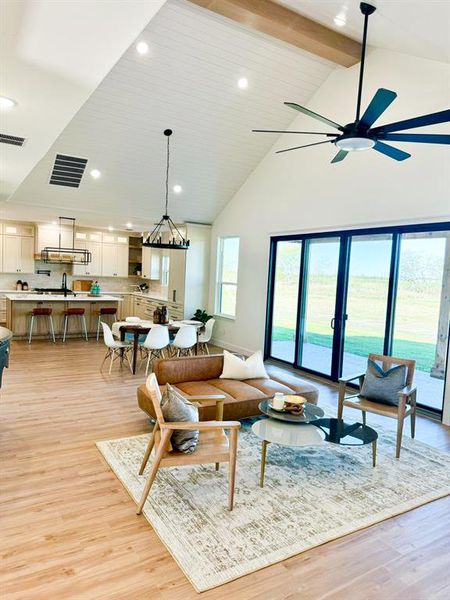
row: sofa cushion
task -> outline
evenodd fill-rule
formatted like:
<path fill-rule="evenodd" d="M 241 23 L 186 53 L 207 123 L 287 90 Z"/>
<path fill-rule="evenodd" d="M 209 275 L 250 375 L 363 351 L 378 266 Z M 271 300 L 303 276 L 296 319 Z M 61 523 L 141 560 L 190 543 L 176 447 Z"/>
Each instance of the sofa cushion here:
<path fill-rule="evenodd" d="M 225 393 L 232 397 L 234 401 L 238 401 L 260 399 L 264 399 L 265 395 L 261 391 L 250 384 L 246 381 L 242 381 L 231 379 L 216 379 L 208 381 L 208 384 L 216 388 L 216 393 Z"/>
<path fill-rule="evenodd" d="M 241 381 L 254 378 L 268 378 L 265 368 L 261 351 L 256 352 L 247 358 L 242 358 L 224 350 L 223 353 L 224 358 L 223 365 L 223 370 L 220 376 L 223 379 L 233 379 Z"/>

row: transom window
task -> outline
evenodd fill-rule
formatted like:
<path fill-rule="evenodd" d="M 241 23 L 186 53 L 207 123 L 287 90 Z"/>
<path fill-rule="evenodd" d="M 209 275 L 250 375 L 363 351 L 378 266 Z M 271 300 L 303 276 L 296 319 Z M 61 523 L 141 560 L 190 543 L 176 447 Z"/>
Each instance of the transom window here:
<path fill-rule="evenodd" d="M 218 241 L 217 282 L 216 280 L 216 314 L 234 318 L 236 315 L 236 304 L 238 276 L 239 250 L 239 237 L 220 237 Z"/>

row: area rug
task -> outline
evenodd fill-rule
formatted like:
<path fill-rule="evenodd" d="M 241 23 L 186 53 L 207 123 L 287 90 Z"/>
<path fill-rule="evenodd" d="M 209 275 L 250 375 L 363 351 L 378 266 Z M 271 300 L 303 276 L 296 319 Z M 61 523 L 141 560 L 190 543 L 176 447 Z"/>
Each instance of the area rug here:
<path fill-rule="evenodd" d="M 251 422 L 245 422 L 239 436 L 238 466 L 234 509 L 231 513 L 226 510 L 228 489 L 227 468 L 224 464 L 217 474 L 213 465 L 160 469 L 144 509 L 144 515 L 194 587 L 199 592 L 213 588 L 337 538 L 351 533 L 450 494 L 450 455 L 405 437 L 400 462 L 395 459 L 395 433 L 377 428 L 379 434 L 377 467 L 372 468 L 371 447 L 338 447 L 330 444 L 296 449 L 271 444 L 268 449 L 265 488 L 259 488 L 260 456 L 260 440 L 251 431 Z M 149 435 L 140 436 L 98 442 L 97 446 L 112 469 L 135 501 L 140 497 L 149 467 L 143 477 L 137 475 Z"/>

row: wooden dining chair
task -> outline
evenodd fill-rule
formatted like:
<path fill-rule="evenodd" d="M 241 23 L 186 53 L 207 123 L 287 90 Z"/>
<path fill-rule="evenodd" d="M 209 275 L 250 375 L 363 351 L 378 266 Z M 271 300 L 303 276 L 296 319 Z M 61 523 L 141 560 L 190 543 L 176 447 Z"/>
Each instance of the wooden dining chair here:
<path fill-rule="evenodd" d="M 366 413 L 373 413 L 398 420 L 397 422 L 396 459 L 400 456 L 404 419 L 410 415 L 411 437 L 415 438 L 416 400 L 417 388 L 413 385 L 415 366 L 415 360 L 405 359 L 382 355 L 374 354 L 369 354 L 368 358 L 373 361 L 382 363 L 382 368 L 385 371 L 397 365 L 406 365 L 407 369 L 406 382 L 406 386 L 399 392 L 398 399 L 398 406 L 382 403 L 375 400 L 364 398 L 361 394 L 362 387 L 364 382 L 365 373 L 361 373 L 339 379 L 338 418 L 342 418 L 343 410 L 344 406 L 354 408 L 362 411 L 362 415 L 363 423 L 366 424 Z M 346 395 L 346 384 L 358 380 L 359 389 L 356 394 Z"/>
<path fill-rule="evenodd" d="M 186 466 L 201 464 L 215 463 L 217 471 L 221 462 L 229 462 L 229 487 L 228 510 L 233 508 L 238 438 L 239 421 L 223 421 L 223 405 L 225 396 L 221 395 L 197 396 L 184 396 L 191 402 L 197 405 L 205 401 L 216 403 L 216 420 L 199 422 L 166 422 L 163 416 L 161 408 L 161 392 L 155 375 L 153 372 L 147 379 L 146 385 L 152 400 L 157 419 L 143 458 L 139 473 L 142 476 L 152 450 L 155 449 L 155 456 L 138 506 L 137 515 L 141 513 L 159 468 L 177 466 Z M 200 434 L 198 443 L 194 453 L 188 454 L 173 450 L 170 441 L 173 431 L 181 429 L 186 430 L 199 430 Z M 224 430 L 229 430 L 229 440 Z"/>

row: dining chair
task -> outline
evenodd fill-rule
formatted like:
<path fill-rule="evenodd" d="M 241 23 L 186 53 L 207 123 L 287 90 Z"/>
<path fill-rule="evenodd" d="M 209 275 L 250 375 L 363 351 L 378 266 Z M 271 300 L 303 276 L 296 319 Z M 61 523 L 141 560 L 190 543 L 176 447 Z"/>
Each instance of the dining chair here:
<path fill-rule="evenodd" d="M 132 373 L 132 366 L 128 354 L 131 351 L 132 347 L 129 343 L 115 340 L 112 333 L 111 329 L 108 324 L 101 322 L 103 332 L 104 342 L 107 347 L 107 351 L 100 368 L 101 371 L 106 360 L 110 358 L 109 374 L 111 374 L 112 366 L 114 361 L 119 357 L 121 365 L 125 357 Z"/>
<path fill-rule="evenodd" d="M 141 362 L 146 359 L 147 360 L 146 365 L 145 374 L 148 374 L 149 367 L 155 358 L 164 358 L 164 349 L 167 348 L 170 342 L 168 328 L 162 325 L 153 325 L 147 335 L 144 341 L 140 346 L 141 351 L 145 354 Z"/>
<path fill-rule="evenodd" d="M 373 354 L 369 354 L 368 358 L 373 361 L 382 363 L 382 368 L 385 371 L 397 365 L 405 365 L 407 369 L 406 376 L 406 386 L 398 393 L 398 406 L 379 402 L 366 398 L 361 395 L 361 391 L 364 383 L 365 373 L 361 373 L 341 378 L 339 380 L 338 418 L 342 418 L 344 406 L 354 408 L 362 411 L 362 416 L 363 424 L 366 424 L 366 413 L 371 413 L 376 414 L 397 420 L 396 458 L 398 459 L 400 455 L 404 421 L 406 417 L 410 416 L 411 438 L 415 438 L 416 402 L 416 396 L 417 390 L 413 383 L 415 367 L 415 360 L 398 358 L 391 356 Z M 346 384 L 358 380 L 358 389 L 356 394 L 346 395 Z"/>
<path fill-rule="evenodd" d="M 173 350 L 173 356 L 179 357 L 184 356 L 193 356 L 193 349 L 197 342 L 197 327 L 190 325 L 182 325 L 176 334 L 174 339 L 171 345 Z"/>
<path fill-rule="evenodd" d="M 208 344 L 212 338 L 212 334 L 215 322 L 215 318 L 210 318 L 206 323 L 204 328 L 204 332 L 200 333 L 198 337 L 198 347 L 199 353 L 203 352 L 209 355 L 209 348 Z"/>
<path fill-rule="evenodd" d="M 162 397 L 156 376 L 153 372 L 147 379 L 146 385 L 152 401 L 157 420 L 156 421 L 141 464 L 139 475 L 142 475 L 153 449 L 155 456 L 136 512 L 140 515 L 159 469 L 164 467 L 187 466 L 202 464 L 215 463 L 217 471 L 221 462 L 229 462 L 229 483 L 228 510 L 233 510 L 237 454 L 238 440 L 238 432 L 241 426 L 239 421 L 223 421 L 223 411 L 224 395 L 194 396 L 184 396 L 191 402 L 197 405 L 204 401 L 216 403 L 216 420 L 199 422 L 166 422 L 160 406 Z M 199 430 L 200 434 L 198 443 L 194 452 L 189 454 L 173 450 L 170 443 L 170 439 L 174 430 Z M 225 430 L 229 430 L 229 439 L 225 433 Z"/>

